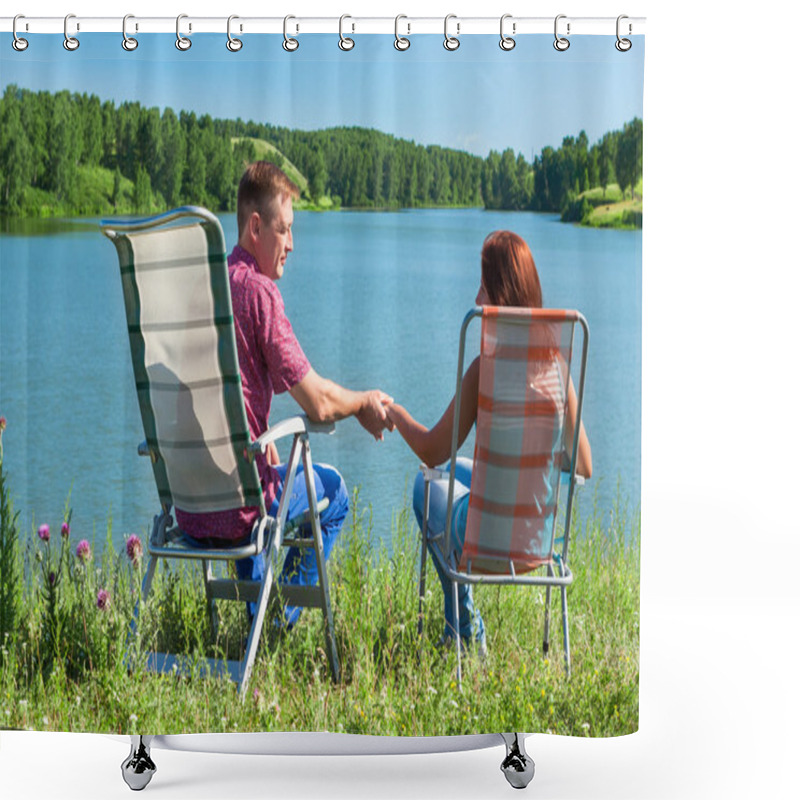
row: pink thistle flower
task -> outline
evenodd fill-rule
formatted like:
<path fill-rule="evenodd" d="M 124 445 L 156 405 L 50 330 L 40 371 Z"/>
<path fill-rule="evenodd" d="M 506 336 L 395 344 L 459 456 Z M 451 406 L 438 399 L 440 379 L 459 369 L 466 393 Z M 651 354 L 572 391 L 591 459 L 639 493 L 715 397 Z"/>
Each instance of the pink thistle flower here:
<path fill-rule="evenodd" d="M 105 612 L 108 608 L 110 601 L 110 595 L 106 590 L 102 589 L 98 591 L 96 604 L 98 609 Z"/>
<path fill-rule="evenodd" d="M 143 557 L 143 546 L 140 539 L 137 535 L 133 534 L 128 537 L 126 544 L 126 550 L 128 558 L 137 567 Z"/>
<path fill-rule="evenodd" d="M 7 425 L 7 421 L 5 417 L 4 416 L 0 416 L 0 433 L 5 430 L 5 429 Z"/>
<path fill-rule="evenodd" d="M 69 538 L 70 532 L 70 527 L 68 522 L 64 521 L 61 526 L 61 536 L 65 539 Z"/>
<path fill-rule="evenodd" d="M 84 539 L 79 542 L 76 548 L 76 556 L 81 562 L 86 563 L 90 561 L 92 556 L 89 542 Z"/>
<path fill-rule="evenodd" d="M 48 580 L 51 587 L 56 585 L 56 576 L 55 572 L 51 571 L 48 576 Z"/>
<path fill-rule="evenodd" d="M 45 523 L 38 528 L 38 535 L 41 540 L 45 542 L 49 542 L 50 538 L 50 529 L 49 525 Z"/>

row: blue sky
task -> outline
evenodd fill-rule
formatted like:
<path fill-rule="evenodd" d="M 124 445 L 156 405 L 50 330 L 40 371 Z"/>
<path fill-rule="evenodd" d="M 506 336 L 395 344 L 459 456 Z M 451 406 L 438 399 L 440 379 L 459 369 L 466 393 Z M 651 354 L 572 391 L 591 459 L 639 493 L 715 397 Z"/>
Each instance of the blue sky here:
<path fill-rule="evenodd" d="M 592 144 L 605 133 L 642 114 L 644 37 L 634 37 L 634 48 L 623 54 L 614 49 L 614 36 L 575 36 L 568 51 L 560 53 L 552 47 L 552 35 L 525 36 L 511 53 L 499 50 L 497 35 L 463 36 L 461 47 L 453 53 L 443 49 L 441 35 L 418 35 L 407 52 L 396 52 L 391 35 L 360 35 L 352 52 L 339 51 L 337 35 L 313 34 L 300 37 L 301 47 L 293 54 L 283 52 L 280 35 L 245 36 L 243 49 L 237 53 L 226 51 L 224 34 L 196 34 L 190 51 L 178 52 L 172 33 L 140 36 L 140 47 L 132 53 L 122 50 L 119 34 L 83 34 L 79 51 L 66 52 L 60 35 L 30 35 L 30 47 L 23 53 L 14 52 L 7 34 L 0 36 L 0 69 L 3 87 L 12 83 L 32 89 L 81 91 L 119 102 L 130 100 L 153 106 L 207 113 L 219 118 L 238 118 L 309 130 L 341 125 L 367 126 L 424 144 L 440 144 L 481 155 L 511 147 L 529 160 L 546 145 L 559 146 L 563 137 L 585 130 Z"/>

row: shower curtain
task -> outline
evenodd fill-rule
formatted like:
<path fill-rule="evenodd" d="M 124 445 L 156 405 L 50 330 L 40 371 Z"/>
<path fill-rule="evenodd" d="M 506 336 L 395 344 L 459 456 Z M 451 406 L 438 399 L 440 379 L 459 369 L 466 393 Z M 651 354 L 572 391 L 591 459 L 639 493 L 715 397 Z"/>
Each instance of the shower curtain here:
<path fill-rule="evenodd" d="M 3 33 L 0 170 L 0 649 L 0 728 L 127 733 L 306 731 L 425 736 L 516 730 L 582 736 L 618 736 L 638 729 L 643 36 L 626 49 L 613 34 L 567 39 L 539 34 L 511 39 L 485 34 L 417 35 L 359 35 L 343 20 L 342 33 L 300 34 L 289 19 L 285 35 L 147 34 L 122 47 L 120 34 L 35 35 L 18 51 Z M 429 569 L 425 642 L 416 636 L 418 529 L 411 500 L 418 461 L 396 431 L 377 444 L 351 419 L 339 423 L 336 436 L 311 440 L 315 461 L 336 465 L 349 488 L 350 510 L 331 556 L 330 571 L 343 680 L 329 679 L 317 616 L 307 613 L 291 631 L 269 623 L 253 680 L 241 700 L 234 685 L 197 676 L 156 678 L 129 666 L 127 632 L 140 589 L 150 523 L 159 504 L 149 464 L 135 452 L 142 435 L 115 253 L 98 228 L 99 217 L 153 215 L 181 205 L 204 206 L 220 217 L 229 253 L 237 242 L 236 188 L 246 166 L 260 159 L 277 164 L 300 189 L 294 207 L 293 246 L 278 286 L 294 332 L 315 371 L 349 388 L 383 390 L 430 427 L 453 396 L 459 325 L 481 288 L 481 248 L 492 231 L 512 230 L 528 244 L 540 277 L 544 307 L 578 309 L 591 330 L 583 420 L 592 446 L 593 476 L 579 492 L 572 530 L 570 608 L 572 667 L 567 676 L 557 634 L 547 655 L 542 651 L 543 589 L 478 587 L 473 595 L 486 629 L 486 652 L 465 660 L 463 692 L 456 686 L 453 651 L 435 646 L 444 625 L 442 592 Z M 201 584 L 192 570 L 171 569 L 158 584 L 158 637 L 199 657 L 213 652 Z M 275 396 L 272 421 L 299 411 L 288 393 Z M 225 629 L 230 639 L 243 635 L 244 618 L 231 616 Z"/>

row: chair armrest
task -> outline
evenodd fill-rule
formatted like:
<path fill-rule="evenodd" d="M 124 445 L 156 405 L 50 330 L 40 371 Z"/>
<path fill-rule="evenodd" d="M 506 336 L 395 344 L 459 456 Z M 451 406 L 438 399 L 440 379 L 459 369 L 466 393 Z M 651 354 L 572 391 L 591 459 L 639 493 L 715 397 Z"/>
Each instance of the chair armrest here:
<path fill-rule="evenodd" d="M 332 434 L 335 429 L 335 423 L 312 423 L 306 415 L 298 415 L 283 420 L 270 428 L 258 437 L 247 449 L 251 452 L 258 452 L 265 453 L 269 444 L 279 439 L 303 433 L 321 433 Z"/>
<path fill-rule="evenodd" d="M 570 471 L 567 467 L 567 469 L 562 469 L 561 474 L 561 478 L 562 482 L 567 483 L 569 482 Z M 586 479 L 582 476 L 576 473 L 575 476 L 575 485 L 580 486 L 584 485 Z"/>
<path fill-rule="evenodd" d="M 439 468 L 431 468 L 424 464 L 420 464 L 419 468 L 425 481 L 428 482 L 434 480 L 442 479 L 446 478 L 449 474 L 447 471 Z"/>

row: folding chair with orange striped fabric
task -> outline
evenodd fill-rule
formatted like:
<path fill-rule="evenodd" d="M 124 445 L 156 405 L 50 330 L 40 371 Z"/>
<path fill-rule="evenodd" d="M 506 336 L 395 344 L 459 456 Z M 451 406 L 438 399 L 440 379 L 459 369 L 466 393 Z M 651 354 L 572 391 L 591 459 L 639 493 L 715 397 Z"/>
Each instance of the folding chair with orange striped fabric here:
<path fill-rule="evenodd" d="M 469 311 L 461 326 L 450 471 L 423 469 L 425 485 L 420 590 L 420 626 L 425 585 L 425 564 L 427 548 L 452 583 L 459 685 L 461 680 L 461 649 L 457 594 L 458 584 L 518 584 L 546 586 L 543 652 L 549 652 L 550 591 L 556 586 L 561 592 L 566 673 L 570 670 L 568 619 L 566 589 L 574 578 L 567 564 L 574 488 L 583 482 L 576 470 L 589 332 L 585 318 L 577 311 L 486 306 Z M 465 342 L 470 321 L 482 318 L 479 389 L 475 446 L 464 542 L 460 555 L 453 547 L 452 518 Z M 449 480 L 445 537 L 428 537 L 428 515 L 431 480 Z M 573 435 L 567 442 L 565 422 L 577 327 L 579 331 L 580 356 L 576 390 L 577 406 Z M 566 485 L 564 531 L 557 537 L 557 520 L 563 481 Z"/>

